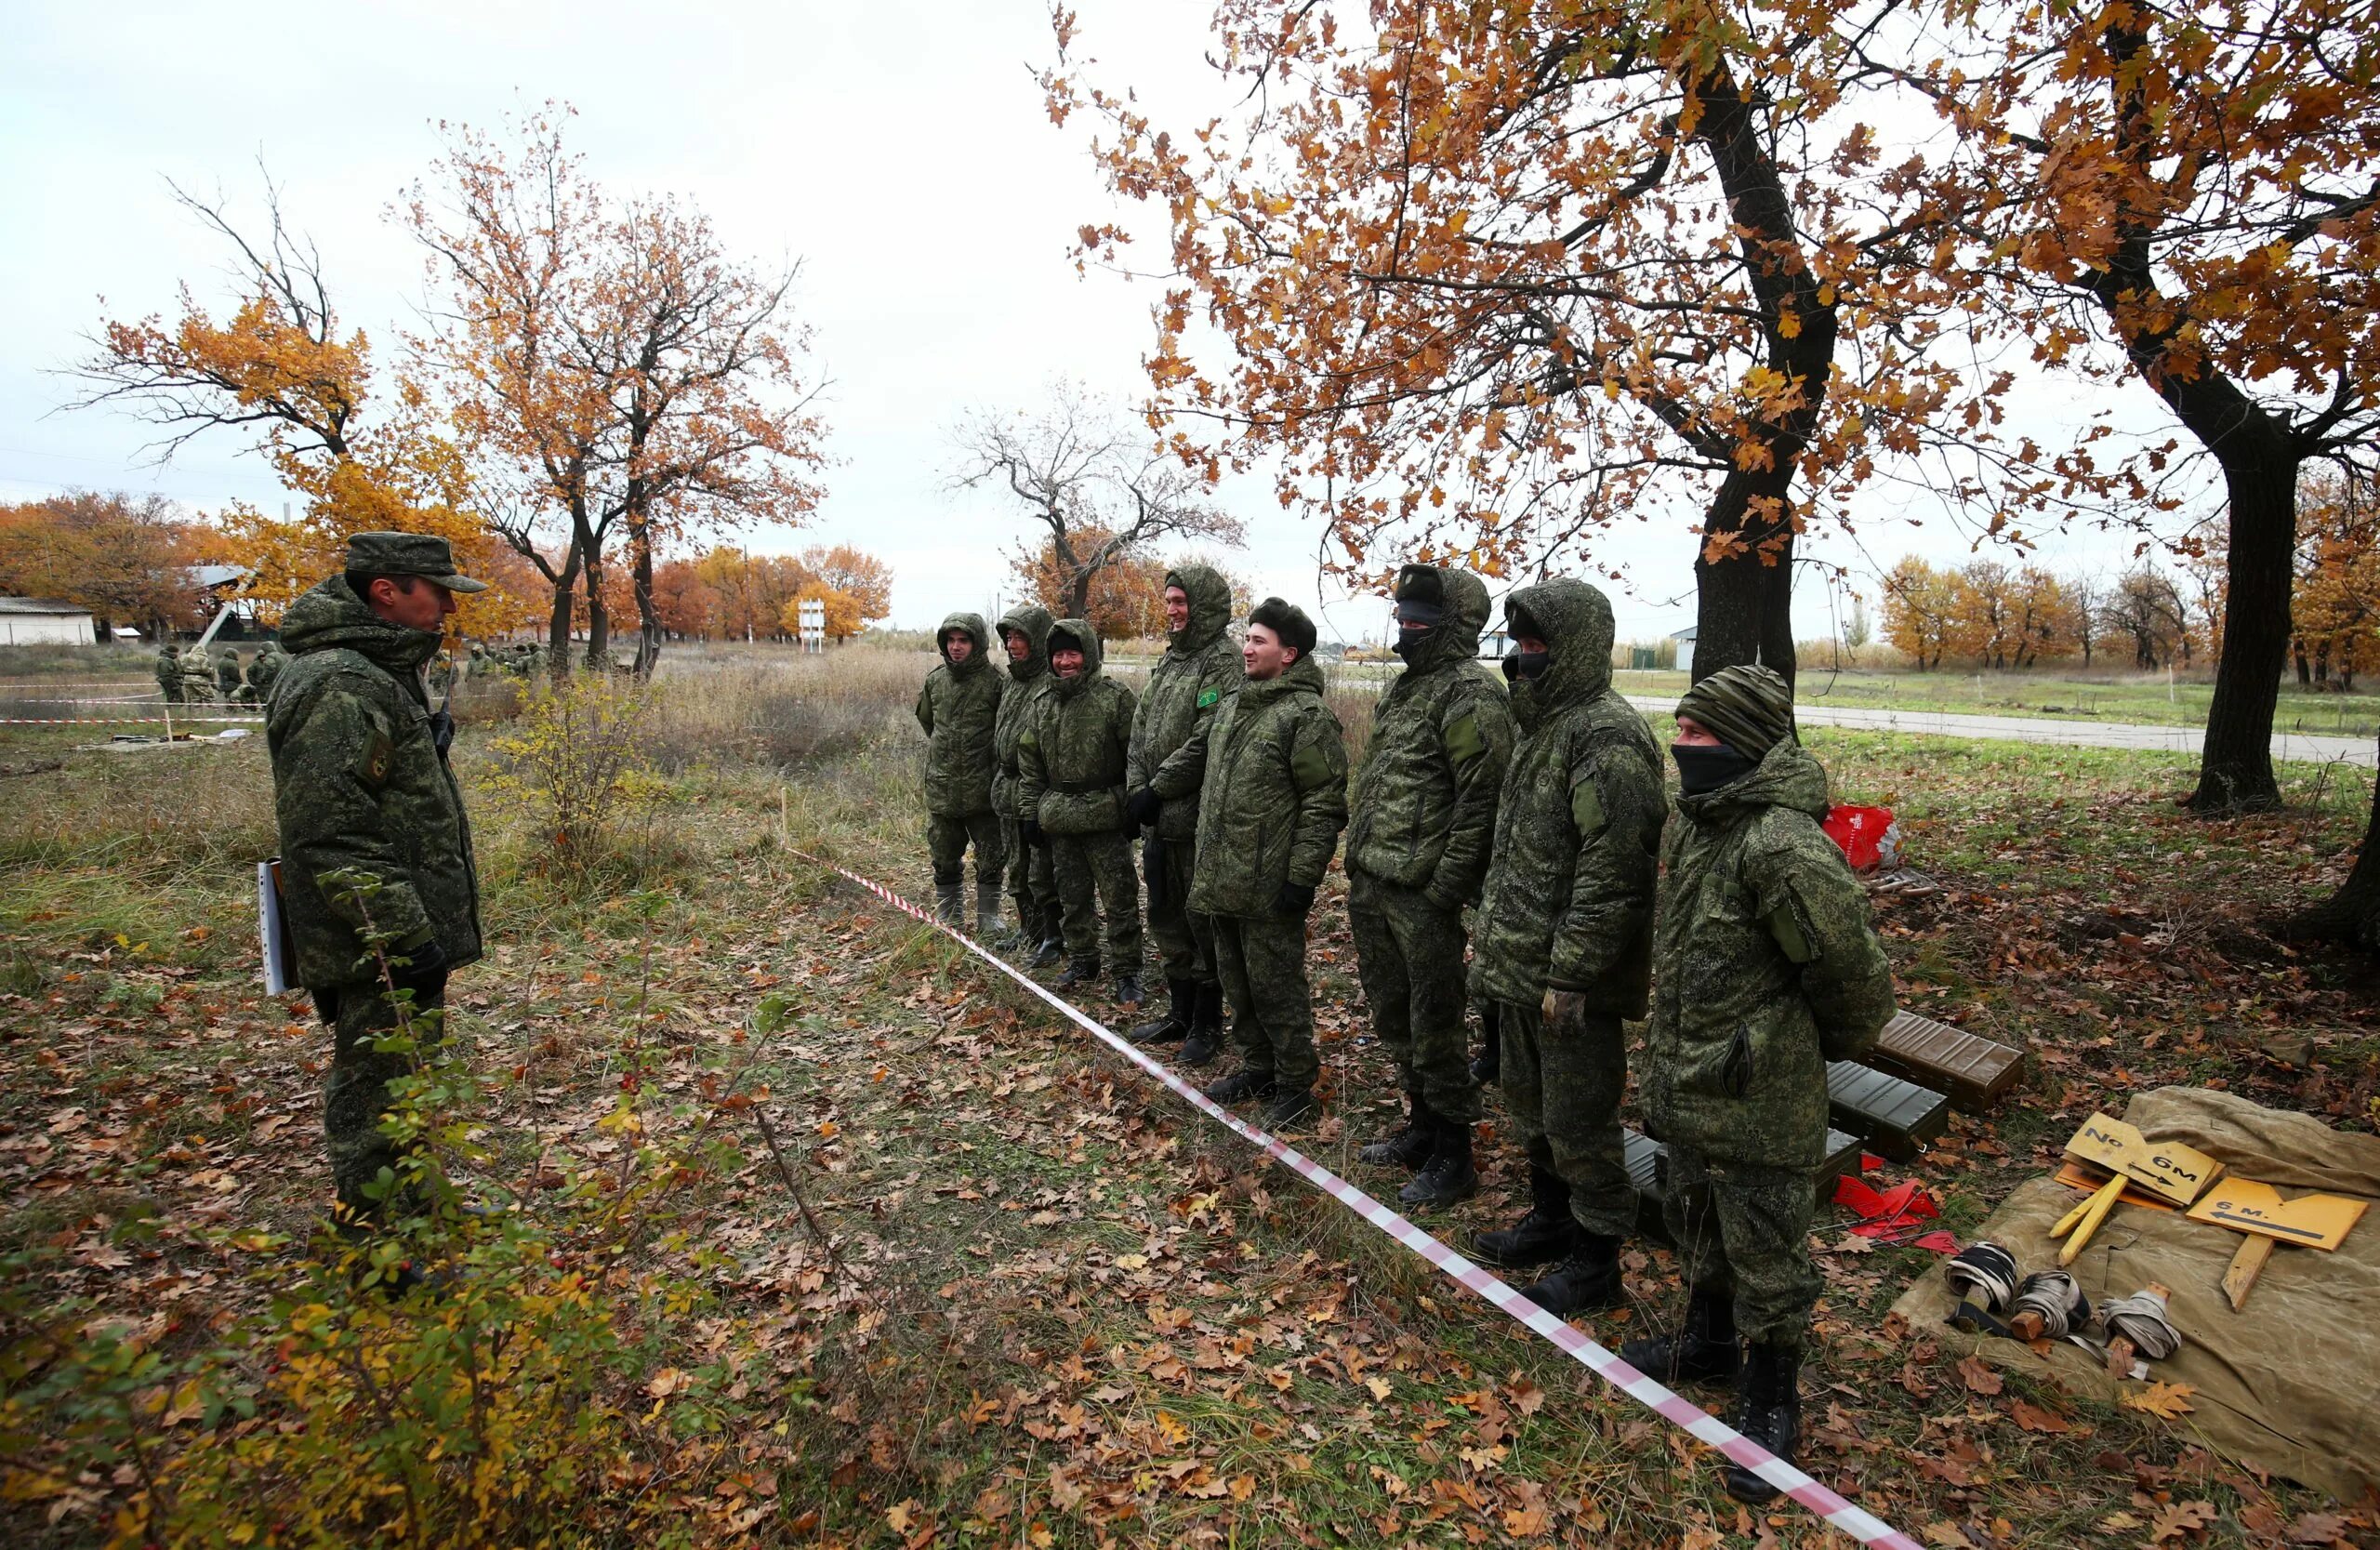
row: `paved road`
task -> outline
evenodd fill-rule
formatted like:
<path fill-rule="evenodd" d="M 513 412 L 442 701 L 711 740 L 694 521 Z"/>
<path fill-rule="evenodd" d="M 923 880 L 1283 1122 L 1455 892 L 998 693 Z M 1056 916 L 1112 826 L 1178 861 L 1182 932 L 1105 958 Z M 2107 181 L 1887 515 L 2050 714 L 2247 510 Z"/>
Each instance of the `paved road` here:
<path fill-rule="evenodd" d="M 1979 739 L 2194 753 L 2202 749 L 2202 728 L 1966 714 L 1948 712 L 1804 705 L 1796 708 L 1799 719 L 1808 723 Z M 2279 733 L 2271 740 L 2275 760 L 2311 762 L 2340 761 L 2369 768 L 2380 762 L 2380 744 L 2373 739 Z M 1630 703 L 1649 713 L 1673 710 L 1675 698 L 1631 696 Z"/>

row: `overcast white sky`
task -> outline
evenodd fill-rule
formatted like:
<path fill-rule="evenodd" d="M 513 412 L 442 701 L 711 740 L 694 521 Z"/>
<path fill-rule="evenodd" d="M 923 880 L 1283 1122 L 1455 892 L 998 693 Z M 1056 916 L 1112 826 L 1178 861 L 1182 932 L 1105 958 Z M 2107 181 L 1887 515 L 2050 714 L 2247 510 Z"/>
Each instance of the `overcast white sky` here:
<path fill-rule="evenodd" d="M 571 135 L 594 177 L 616 189 L 681 193 L 711 215 L 732 246 L 758 259 L 801 258 L 800 303 L 831 386 L 829 497 L 808 530 L 755 537 L 762 550 L 847 540 L 885 557 L 895 569 L 894 623 L 924 627 L 956 607 L 987 607 L 1009 583 L 1006 554 L 1024 526 L 996 497 L 945 491 L 949 427 L 970 406 L 1028 407 L 1054 376 L 1129 398 L 1142 391 L 1155 285 L 1074 272 L 1066 252 L 1077 226 L 1117 217 L 1085 153 L 1081 122 L 1053 130 L 1029 71 L 1052 54 L 1040 0 L 647 6 L 480 3 L 314 8 L 297 20 L 218 3 L 73 5 L 0 0 L 0 205 L 11 218 L 0 266 L 0 496 L 22 499 L 73 486 L 162 491 L 203 512 L 238 497 L 274 510 L 284 496 L 264 463 L 231 435 L 195 443 L 162 470 L 142 460 L 149 428 L 109 411 L 59 412 L 75 387 L 60 375 L 99 317 L 170 311 L 184 277 L 211 303 L 229 298 L 219 246 L 170 200 L 166 179 L 257 214 L 260 155 L 281 185 L 289 221 L 316 241 L 348 323 L 390 344 L 421 295 L 417 252 L 385 212 L 437 152 L 437 119 L 492 126 L 515 107 L 558 98 L 578 109 Z M 1204 65 L 1206 5 L 1083 0 L 1079 48 L 1100 57 L 1102 80 L 1132 83 L 1168 123 L 1191 124 L 1224 103 Z M 1627 568 L 1632 595 L 1615 594 L 1622 637 L 1647 637 L 1692 622 L 1692 540 L 1680 526 L 1646 524 L 1606 539 L 1599 557 Z M 1259 588 L 1315 606 L 1315 528 L 1278 508 L 1263 478 L 1221 492 L 1250 521 L 1250 549 L 1235 563 Z M 1879 563 L 1911 550 L 1963 561 L 1967 542 L 1936 523 L 1918 530 L 1882 521 L 1903 498 L 1884 496 L 1862 536 Z M 1322 597 L 1329 629 L 1352 638 L 1378 629 L 1379 605 Z M 2048 545 L 2048 557 L 2119 563 L 2128 545 L 2089 537 Z M 1813 579 L 1796 593 L 1800 634 L 1828 631 L 1828 599 Z M 1866 559 L 1837 538 L 1814 551 L 1865 571 Z M 2144 426 L 2159 419 L 2144 388 L 2127 384 Z"/>

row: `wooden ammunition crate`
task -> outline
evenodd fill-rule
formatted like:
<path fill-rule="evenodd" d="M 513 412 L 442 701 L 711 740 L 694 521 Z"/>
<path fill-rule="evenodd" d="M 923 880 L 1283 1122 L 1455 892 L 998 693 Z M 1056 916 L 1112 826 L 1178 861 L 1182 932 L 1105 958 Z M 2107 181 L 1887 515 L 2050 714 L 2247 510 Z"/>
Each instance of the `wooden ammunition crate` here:
<path fill-rule="evenodd" d="M 1916 1084 L 1946 1093 L 1954 1107 L 1969 1114 L 1988 1111 L 2022 1079 L 2027 1053 L 1942 1022 L 1903 1011 L 1888 1022 L 1868 1064 Z"/>

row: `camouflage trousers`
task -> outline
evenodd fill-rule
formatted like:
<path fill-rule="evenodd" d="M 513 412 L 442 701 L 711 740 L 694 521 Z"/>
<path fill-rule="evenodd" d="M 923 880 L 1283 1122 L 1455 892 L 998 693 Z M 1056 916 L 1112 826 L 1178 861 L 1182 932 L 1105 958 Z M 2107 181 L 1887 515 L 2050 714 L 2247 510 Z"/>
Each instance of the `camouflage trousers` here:
<path fill-rule="evenodd" d="M 1420 890 L 1396 887 L 1359 871 L 1351 874 L 1348 905 L 1361 985 L 1373 1028 L 1396 1063 L 1405 1089 L 1445 1120 L 1468 1124 L 1479 1119 L 1479 1087 L 1470 1069 L 1464 971 L 1466 942 L 1460 913 L 1433 905 Z"/>
<path fill-rule="evenodd" d="M 1064 939 L 1069 959 L 1086 961 L 1099 957 L 1103 914 L 1108 966 L 1117 974 L 1140 973 L 1143 947 L 1138 881 L 1125 834 L 1113 830 L 1100 833 L 1048 836 L 1054 884 L 1061 906 Z"/>
<path fill-rule="evenodd" d="M 1001 837 L 1007 858 L 1006 870 L 1007 890 L 1024 934 L 1035 943 L 1053 939 L 1059 935 L 1061 913 L 1050 847 L 1026 844 L 1022 837 L 1020 821 L 1012 817 L 1000 818 Z"/>
<path fill-rule="evenodd" d="M 958 886 L 965 881 L 965 856 L 971 840 L 975 849 L 977 888 L 998 892 L 1005 861 L 1002 824 L 997 815 L 988 809 L 964 815 L 928 814 L 927 837 L 934 883 L 938 887 Z"/>
<path fill-rule="evenodd" d="M 1635 1229 L 1639 1201 L 1625 1168 L 1623 1138 L 1619 1111 L 1626 1079 L 1626 1053 L 1622 1023 L 1616 1017 L 1590 1016 L 1565 1027 L 1548 1027 L 1538 1004 L 1501 1003 L 1501 1085 L 1515 1130 L 1533 1166 L 1550 1171 L 1569 1185 L 1573 1217 L 1586 1232 L 1612 1238 L 1628 1238 Z"/>
<path fill-rule="evenodd" d="M 1285 1091 L 1312 1087 L 1321 1070 L 1315 1048 L 1310 988 L 1305 961 L 1306 934 L 1304 919 L 1285 914 L 1255 919 L 1227 916 L 1210 916 L 1218 977 L 1233 1013 L 1232 1035 L 1249 1072 L 1272 1075 Z"/>
<path fill-rule="evenodd" d="M 1195 875 L 1195 841 L 1151 838 L 1143 846 L 1147 899 L 1147 925 L 1161 956 L 1165 978 L 1204 984 L 1216 983 L 1212 928 L 1208 917 L 1191 912 L 1187 907 Z"/>
<path fill-rule="evenodd" d="M 372 1199 L 366 1192 L 386 1169 L 392 1173 L 402 1157 L 397 1144 L 383 1133 L 382 1120 L 390 1105 L 389 1082 L 413 1072 L 416 1054 L 377 1050 L 375 1042 L 398 1029 L 396 1011 L 383 987 L 369 984 L 311 991 L 321 1017 L 334 1031 L 333 1059 L 324 1084 L 325 1133 L 335 1190 L 343 1215 L 362 1222 L 378 1218 L 387 1201 Z M 416 992 L 413 1004 L 416 1013 L 443 1010 L 443 979 L 434 989 Z"/>
<path fill-rule="evenodd" d="M 1667 1150 L 1664 1220 L 1689 1287 L 1730 1292 L 1739 1331 L 1748 1339 L 1799 1349 L 1823 1280 L 1808 1255 L 1807 1238 L 1815 1209 L 1815 1181 L 1810 1171 L 1753 1166 L 1712 1159 L 1693 1149 L 1672 1145 Z"/>

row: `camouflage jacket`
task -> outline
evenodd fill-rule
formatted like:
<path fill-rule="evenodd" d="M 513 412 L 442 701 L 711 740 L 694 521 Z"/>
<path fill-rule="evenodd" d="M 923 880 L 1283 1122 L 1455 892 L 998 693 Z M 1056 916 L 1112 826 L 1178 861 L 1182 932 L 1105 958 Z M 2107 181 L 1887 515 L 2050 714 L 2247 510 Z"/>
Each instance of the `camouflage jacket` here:
<path fill-rule="evenodd" d="M 1799 744 L 1789 740 L 1774 747 L 1752 773 L 1714 791 L 1683 797 L 1664 848 L 1665 888 L 1658 924 L 1656 994 L 1649 1025 L 1642 1098 L 1654 1133 L 1724 1159 L 1771 1167 L 1814 1167 L 1822 1159 L 1829 1108 L 1826 1062 L 1867 1054 L 1893 1010 L 1892 974 L 1871 926 L 1865 892 L 1820 826 L 1829 802 L 1825 772 Z"/>
<path fill-rule="evenodd" d="M 268 647 L 258 651 L 247 668 L 246 680 L 259 701 L 267 698 L 286 660 L 280 651 Z"/>
<path fill-rule="evenodd" d="M 1324 879 L 1347 816 L 1347 766 L 1341 723 L 1323 699 L 1324 676 L 1312 657 L 1303 656 L 1273 680 L 1246 682 L 1182 748 L 1161 763 L 1149 783 L 1157 795 L 1170 799 L 1194 791 L 1199 794 L 1195 877 L 1188 907 L 1200 913 L 1263 920 L 1277 913 L 1276 894 L 1285 881 L 1317 888 Z"/>
<path fill-rule="evenodd" d="M 1167 649 L 1144 684 L 1133 724 L 1128 758 L 1127 785 L 1133 789 L 1147 784 L 1158 767 L 1209 722 L 1222 703 L 1238 691 L 1245 676 L 1238 649 L 1227 633 L 1231 609 L 1229 583 L 1210 567 L 1193 563 L 1169 573 L 1166 584 L 1180 586 L 1187 596 L 1191 611 L 1186 628 L 1171 636 Z M 1196 834 L 1199 793 L 1195 789 L 1164 801 L 1156 831 L 1168 840 L 1191 840 Z"/>
<path fill-rule="evenodd" d="M 1025 663 L 1008 663 L 1009 681 L 999 703 L 995 722 L 993 808 L 1005 818 L 1020 817 L 1018 743 L 1034 712 L 1055 682 L 1048 669 L 1047 636 L 1054 621 L 1047 609 L 1030 603 L 1010 610 L 996 625 L 996 638 L 1005 657 L 1005 637 L 1011 630 L 1025 635 L 1030 652 Z"/>
<path fill-rule="evenodd" d="M 154 677 L 162 691 L 169 696 L 178 695 L 183 682 L 178 656 L 170 646 L 160 649 L 154 666 Z"/>
<path fill-rule="evenodd" d="M 964 816 L 990 810 L 995 762 L 994 738 L 1005 682 L 992 656 L 993 642 L 982 616 L 972 613 L 955 613 L 945 617 L 937 632 L 938 646 L 953 630 L 964 630 L 974 643 L 967 662 L 954 666 L 945 647 L 942 663 L 928 674 L 914 710 L 929 739 L 924 777 L 927 811 L 935 815 Z"/>
<path fill-rule="evenodd" d="M 182 651 L 178 659 L 184 692 L 187 696 L 205 701 L 213 699 L 216 692 L 216 673 L 213 658 L 205 649 L 195 644 Z"/>
<path fill-rule="evenodd" d="M 1513 593 L 1506 609 L 1534 621 L 1553 656 L 1542 678 L 1515 684 L 1511 702 L 1522 737 L 1505 774 L 1483 902 L 1474 928 L 1473 993 L 1478 998 L 1533 1006 L 1549 986 L 1583 992 L 1591 1014 L 1633 1018 L 1644 1015 L 1650 971 L 1659 841 L 1666 813 L 1660 752 L 1643 719 L 1610 687 L 1611 609 L 1601 591 L 1574 580 L 1557 579 Z"/>
<path fill-rule="evenodd" d="M 290 657 L 276 684 L 265 729 L 274 778 L 284 895 L 299 982 L 313 989 L 359 985 L 377 977 L 358 934 L 366 920 L 407 948 L 434 937 L 454 968 L 478 960 L 482 953 L 479 899 L 469 828 L 458 786 L 433 739 L 420 668 L 440 647 L 440 635 L 382 621 L 350 590 L 343 576 L 332 576 L 298 598 L 284 617 L 281 634 Z M 318 880 L 344 868 L 377 878 L 377 894 L 362 901 Z"/>
<path fill-rule="evenodd" d="M 1052 626 L 1049 639 L 1052 646 L 1069 637 L 1083 648 L 1084 668 L 1074 679 L 1054 678 L 1018 740 L 1020 814 L 1036 817 L 1051 835 L 1073 835 L 1119 831 L 1126 826 L 1122 804 L 1127 747 L 1134 712 L 1134 697 L 1129 688 L 1103 675 L 1101 645 L 1095 631 L 1082 620 L 1063 620 Z"/>
<path fill-rule="evenodd" d="M 243 686 L 245 672 L 235 651 L 227 649 L 216 659 L 214 670 L 218 692 L 227 697 Z"/>
<path fill-rule="evenodd" d="M 1407 668 L 1378 701 L 1364 764 L 1355 780 L 1345 867 L 1400 887 L 1422 890 L 1441 909 L 1455 910 L 1476 900 L 1486 875 L 1501 788 L 1515 738 L 1504 687 L 1474 657 L 1489 603 L 1485 585 L 1467 572 L 1442 572 L 1448 603 L 1446 617 L 1421 641 Z"/>

